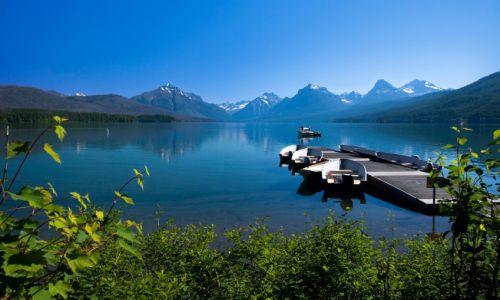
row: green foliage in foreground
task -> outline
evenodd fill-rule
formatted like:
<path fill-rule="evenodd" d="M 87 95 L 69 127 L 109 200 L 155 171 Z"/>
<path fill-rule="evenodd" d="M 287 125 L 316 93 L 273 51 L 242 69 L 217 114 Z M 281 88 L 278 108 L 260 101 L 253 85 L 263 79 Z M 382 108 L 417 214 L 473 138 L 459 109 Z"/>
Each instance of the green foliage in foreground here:
<path fill-rule="evenodd" d="M 430 240 L 423 237 L 407 240 L 401 245 L 396 241 L 375 245 L 375 241 L 364 233 L 363 226 L 351 221 L 336 219 L 331 215 L 323 224 L 298 235 L 286 235 L 280 232 L 270 232 L 266 226 L 261 224 L 226 232 L 231 245 L 221 251 L 210 247 L 215 237 L 214 227 L 187 226 L 183 228 L 170 224 L 155 232 L 140 239 L 142 260 L 112 245 L 103 252 L 102 263 L 99 268 L 92 268 L 75 282 L 76 296 L 94 295 L 98 297 L 141 299 L 281 299 L 286 298 L 301 299 L 381 299 L 385 297 L 407 299 L 445 299 L 448 286 L 446 276 L 448 243 L 443 239 Z"/>
<path fill-rule="evenodd" d="M 62 124 L 68 119 L 55 116 L 52 121 L 33 141 L 10 141 L 8 126 L 6 132 L 6 147 L 3 171 L 0 180 L 0 291 L 1 299 L 22 299 L 27 298 L 40 299 L 67 298 L 74 290 L 71 282 L 81 276 L 89 268 L 95 267 L 101 260 L 102 250 L 111 245 L 119 247 L 140 258 L 140 254 L 136 248 L 137 240 L 136 233 L 141 233 L 141 225 L 129 220 L 123 221 L 116 218 L 114 208 L 118 201 L 123 201 L 129 205 L 134 201 L 123 192 L 124 188 L 134 180 L 143 188 L 143 175 L 148 173 L 147 167 L 143 172 L 135 170 L 132 178 L 117 191 L 110 207 L 107 211 L 96 208 L 92 205 L 89 195 L 82 195 L 76 192 L 70 193 L 70 201 L 61 200 L 53 186 L 49 183 L 45 186 L 25 186 L 17 190 L 14 185 L 26 162 L 33 151 L 40 146 L 40 142 L 45 133 L 53 131 L 61 142 L 67 133 Z M 55 162 L 61 163 L 60 157 L 50 144 L 45 143 L 42 148 Z M 18 156 L 21 160 L 18 167 L 9 173 L 9 162 Z M 39 234 L 43 231 L 53 237 L 45 240 Z"/>
<path fill-rule="evenodd" d="M 442 154 L 438 158 L 442 168 L 431 171 L 429 183 L 446 189 L 451 197 L 444 207 L 451 216 L 451 236 L 372 240 L 360 222 L 334 218 L 332 213 L 322 224 L 295 235 L 272 232 L 262 223 L 225 232 L 227 245 L 221 250 L 215 247 L 215 228 L 211 226 L 193 226 L 180 227 L 170 223 L 148 235 L 141 235 L 141 225 L 129 220 L 121 221 L 114 209 L 119 202 L 133 205 L 135 201 L 123 192 L 128 184 L 134 181 L 144 189 L 144 175 L 150 175 L 147 167 L 142 171 L 134 169 L 133 177 L 116 191 L 108 209 L 94 208 L 88 196 L 72 192 L 69 197 L 73 204 L 64 204 L 51 184 L 12 190 L 25 163 L 46 132 L 53 131 L 61 141 L 67 133 L 62 124 L 68 119 L 55 116 L 50 124 L 31 142 L 10 140 L 8 128 L 3 174 L 0 181 L 0 299 L 102 299 L 365 299 L 457 299 L 500 298 L 500 223 L 494 206 L 489 200 L 499 198 L 490 192 L 484 176 L 491 176 L 498 188 L 497 178 L 499 165 L 500 130 L 495 131 L 490 146 L 477 153 L 466 147 L 467 140 L 462 134 L 471 129 L 454 127 L 457 144 L 444 146 L 455 151 L 456 157 L 449 165 L 445 165 Z M 51 144 L 45 143 L 42 148 L 56 163 L 62 162 Z M 22 159 L 17 169 L 9 172 L 9 161 L 18 156 Z M 52 237 L 44 239 L 39 235 L 42 230 L 50 232 Z M 477 167 L 482 155 L 484 168 Z"/>
<path fill-rule="evenodd" d="M 30 109 L 11 109 L 13 110 L 0 111 L 0 123 L 15 124 L 21 124 L 26 123 L 31 124 L 42 123 L 46 124 L 52 122 L 52 115 L 64 115 L 69 118 L 72 122 L 116 122 L 121 123 L 144 122 L 150 123 L 151 122 L 171 122 L 176 120 L 172 117 L 167 115 L 131 115 L 115 114 L 91 112 L 70 112 Z"/>

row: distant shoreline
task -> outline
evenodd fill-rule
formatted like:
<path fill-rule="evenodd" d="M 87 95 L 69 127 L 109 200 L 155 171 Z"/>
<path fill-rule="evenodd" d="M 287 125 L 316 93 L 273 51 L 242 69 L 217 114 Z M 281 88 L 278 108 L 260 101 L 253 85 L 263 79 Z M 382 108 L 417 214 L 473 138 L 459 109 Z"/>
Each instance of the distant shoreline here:
<path fill-rule="evenodd" d="M 51 110 L 29 109 L 9 109 L 7 110 L 0 110 L 0 123 L 17 124 L 38 124 L 51 122 L 54 115 L 59 115 L 69 119 L 71 122 L 92 123 L 96 122 L 101 123 L 133 123 L 137 122 L 142 123 L 166 123 L 179 121 L 170 115 L 136 115 L 118 114 L 94 112 L 81 112 L 69 111 Z"/>

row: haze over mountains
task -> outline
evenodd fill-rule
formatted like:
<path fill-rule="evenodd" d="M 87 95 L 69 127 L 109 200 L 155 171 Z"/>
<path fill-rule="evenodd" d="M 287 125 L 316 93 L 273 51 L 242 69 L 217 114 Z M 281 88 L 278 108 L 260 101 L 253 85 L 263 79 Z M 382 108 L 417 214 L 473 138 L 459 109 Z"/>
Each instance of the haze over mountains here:
<path fill-rule="evenodd" d="M 340 116 L 347 111 L 354 111 L 373 104 L 395 101 L 401 102 L 414 97 L 444 90 L 429 82 L 424 80 L 415 80 L 398 88 L 381 79 L 377 81 L 372 89 L 365 96 L 355 91 L 338 95 L 330 92 L 327 88 L 312 84 L 309 84 L 298 91 L 296 95 L 282 99 L 276 97 L 271 103 L 264 103 L 258 98 L 248 102 L 237 102 L 239 105 L 227 103 L 221 104 L 220 107 L 231 113 L 234 120 L 242 121 L 259 120 L 265 120 L 269 121 L 276 120 L 282 121 L 293 120 L 331 120 L 336 116 Z M 265 108 L 260 110 L 256 110 L 252 108 L 252 104 Z"/>
<path fill-rule="evenodd" d="M 340 118 L 336 121 L 359 122 L 455 122 L 465 121 L 479 123 L 500 123 L 500 72 L 497 72 L 459 89 L 426 94 L 420 97 L 416 97 L 396 106 L 389 107 L 381 111 L 373 112 L 364 111 L 364 113 L 345 118 Z"/>
<path fill-rule="evenodd" d="M 55 91 L 44 91 L 37 88 L 8 85 L 0 86 L 0 110 L 19 109 L 30 109 L 93 112 L 116 114 L 145 115 L 169 115 L 181 120 L 246 121 L 330 121 L 335 120 L 352 121 L 399 122 L 409 121 L 414 122 L 441 122 L 454 121 L 462 119 L 477 122 L 500 122 L 500 71 L 458 90 L 446 90 L 424 80 L 414 80 L 400 87 L 396 87 L 382 79 L 377 81 L 372 89 L 363 95 L 354 91 L 348 93 L 334 94 L 324 87 L 310 84 L 298 90 L 297 94 L 291 97 L 282 98 L 271 92 L 265 93 L 252 100 L 245 100 L 217 105 L 205 102 L 200 96 L 183 90 L 171 84 L 163 85 L 155 89 L 130 98 L 112 94 L 87 96 L 82 93 L 72 96 L 63 95 Z"/>

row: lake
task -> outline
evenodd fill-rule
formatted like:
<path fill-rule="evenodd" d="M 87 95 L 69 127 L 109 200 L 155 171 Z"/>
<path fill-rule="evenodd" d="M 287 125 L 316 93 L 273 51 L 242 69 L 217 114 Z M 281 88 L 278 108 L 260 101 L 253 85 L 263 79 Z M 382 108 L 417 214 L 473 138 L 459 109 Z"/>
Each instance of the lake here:
<path fill-rule="evenodd" d="M 436 231 L 446 231 L 449 227 L 447 217 L 433 217 L 410 211 L 369 195 L 365 195 L 365 204 L 354 198 L 352 211 L 344 211 L 340 199 L 331 199 L 322 203 L 322 192 L 304 197 L 296 192 L 304 179 L 300 176 L 292 176 L 288 169 L 279 167 L 278 153 L 285 146 L 298 143 L 297 130 L 301 123 L 167 123 L 163 124 L 135 124 L 69 125 L 67 138 L 61 143 L 52 137 L 47 138 L 61 156 L 62 164 L 58 165 L 40 150 L 34 154 L 21 174 L 17 185 L 43 185 L 50 181 L 57 190 L 64 204 L 70 191 L 88 193 L 98 206 L 106 206 L 111 203 L 114 193 L 132 174 L 132 168 L 150 167 L 151 176 L 145 179 L 144 193 L 133 183 L 125 192 L 134 197 L 136 205 L 124 208 L 124 216 L 144 223 L 147 232 L 156 228 L 159 214 L 162 225 L 168 218 L 179 224 L 215 224 L 219 231 L 253 223 L 263 217 L 272 229 L 282 228 L 287 232 L 298 232 L 324 219 L 331 210 L 339 217 L 364 220 L 370 233 L 376 235 L 431 233 L 434 220 Z M 434 156 L 434 151 L 439 151 L 442 145 L 453 142 L 454 135 L 447 125 L 400 124 L 353 124 L 319 123 L 304 124 L 322 132 L 321 138 L 304 141 L 310 145 L 336 147 L 340 144 L 351 144 L 378 150 L 409 155 L 418 155 L 424 159 Z M 489 141 L 495 126 L 479 126 L 472 134 L 475 147 L 483 146 Z M 41 129 L 25 128 L 11 130 L 11 138 L 17 140 L 32 140 Z M 10 168 L 20 161 L 16 158 Z"/>

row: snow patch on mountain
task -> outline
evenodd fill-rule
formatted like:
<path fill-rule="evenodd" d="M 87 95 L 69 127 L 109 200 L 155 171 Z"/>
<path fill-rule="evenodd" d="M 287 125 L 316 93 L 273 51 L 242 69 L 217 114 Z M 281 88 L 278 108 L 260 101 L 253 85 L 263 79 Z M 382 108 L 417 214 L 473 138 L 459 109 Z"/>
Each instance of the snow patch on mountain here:
<path fill-rule="evenodd" d="M 231 114 L 236 112 L 246 107 L 250 102 L 251 101 L 238 101 L 240 102 L 233 103 L 227 102 L 218 104 L 219 107 L 223 109 L 227 112 Z"/>
<path fill-rule="evenodd" d="M 408 94 L 412 94 L 415 92 L 410 88 L 404 88 L 401 90 Z"/>

